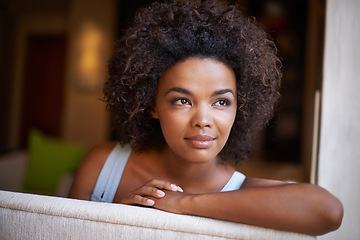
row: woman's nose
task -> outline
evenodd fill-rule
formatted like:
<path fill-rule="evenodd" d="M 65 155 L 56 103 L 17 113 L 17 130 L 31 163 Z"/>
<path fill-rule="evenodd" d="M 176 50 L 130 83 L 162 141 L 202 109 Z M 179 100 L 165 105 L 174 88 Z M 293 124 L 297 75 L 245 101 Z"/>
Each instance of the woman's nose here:
<path fill-rule="evenodd" d="M 208 127 L 212 127 L 213 123 L 213 119 L 209 107 L 204 104 L 199 106 L 194 109 L 193 118 L 193 126 L 198 127 L 202 129 Z"/>

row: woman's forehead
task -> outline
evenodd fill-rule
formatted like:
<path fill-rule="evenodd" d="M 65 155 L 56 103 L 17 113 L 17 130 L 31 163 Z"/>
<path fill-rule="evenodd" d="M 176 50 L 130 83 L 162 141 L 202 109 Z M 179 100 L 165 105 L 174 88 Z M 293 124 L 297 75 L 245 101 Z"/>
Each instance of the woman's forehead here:
<path fill-rule="evenodd" d="M 234 71 L 228 66 L 224 63 L 220 61 L 216 60 L 212 58 L 202 58 L 194 57 L 177 63 L 165 71 L 165 72 L 160 79 L 158 88 L 165 87 L 165 88 L 172 87 L 180 87 L 193 88 L 197 87 L 208 88 L 229 88 L 236 91 L 236 81 Z"/>

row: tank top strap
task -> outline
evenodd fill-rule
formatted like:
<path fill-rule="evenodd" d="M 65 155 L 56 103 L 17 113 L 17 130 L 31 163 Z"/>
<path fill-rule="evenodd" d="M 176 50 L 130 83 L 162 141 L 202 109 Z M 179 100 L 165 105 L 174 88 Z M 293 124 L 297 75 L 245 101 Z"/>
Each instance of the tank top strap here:
<path fill-rule="evenodd" d="M 230 179 L 227 183 L 223 188 L 221 191 L 221 192 L 230 191 L 239 190 L 246 178 L 247 177 L 243 174 L 237 171 L 236 170 Z"/>
<path fill-rule="evenodd" d="M 112 202 L 114 198 L 126 165 L 129 157 L 133 149 L 128 145 L 121 146 L 118 142 L 107 159 L 100 173 L 98 178 L 93 192 L 91 195 L 91 201 L 104 202 Z"/>

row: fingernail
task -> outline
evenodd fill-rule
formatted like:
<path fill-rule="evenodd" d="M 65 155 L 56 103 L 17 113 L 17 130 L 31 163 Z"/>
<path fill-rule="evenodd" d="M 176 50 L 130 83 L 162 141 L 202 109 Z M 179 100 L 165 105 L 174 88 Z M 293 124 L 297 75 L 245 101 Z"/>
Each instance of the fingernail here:
<path fill-rule="evenodd" d="M 178 186 L 177 189 L 178 187 L 178 191 L 183 192 L 183 189 L 182 188 Z"/>
<path fill-rule="evenodd" d="M 157 190 L 157 194 L 160 198 L 161 197 L 165 196 L 165 193 L 163 191 L 159 190 Z"/>
<path fill-rule="evenodd" d="M 172 190 L 177 191 L 178 189 L 178 187 L 176 185 L 172 184 L 171 185 Z"/>
<path fill-rule="evenodd" d="M 147 199 L 147 204 L 152 205 L 156 204 L 155 203 L 155 201 L 151 199 Z"/>

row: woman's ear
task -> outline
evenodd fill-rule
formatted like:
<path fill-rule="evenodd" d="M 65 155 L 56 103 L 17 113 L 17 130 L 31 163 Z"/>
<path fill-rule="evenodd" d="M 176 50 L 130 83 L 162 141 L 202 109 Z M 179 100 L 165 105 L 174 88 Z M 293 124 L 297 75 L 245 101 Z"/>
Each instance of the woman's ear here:
<path fill-rule="evenodd" d="M 151 112 L 151 114 L 152 118 L 156 119 L 160 118 L 158 116 L 156 107 L 154 107 Z"/>

